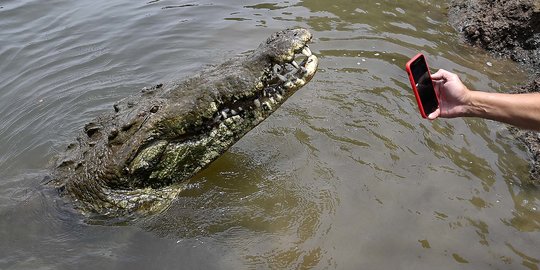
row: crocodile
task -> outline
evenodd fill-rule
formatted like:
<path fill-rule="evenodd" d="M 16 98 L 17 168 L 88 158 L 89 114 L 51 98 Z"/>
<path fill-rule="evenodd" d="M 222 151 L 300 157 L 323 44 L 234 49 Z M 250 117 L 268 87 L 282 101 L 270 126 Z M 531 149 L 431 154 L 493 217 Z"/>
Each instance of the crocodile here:
<path fill-rule="evenodd" d="M 160 211 L 172 202 L 182 189 L 182 184 L 215 160 L 247 133 L 270 115 L 294 93 L 310 81 L 317 71 L 318 59 L 307 46 L 313 37 L 307 29 L 296 28 L 275 32 L 254 50 L 237 56 L 220 64 L 209 67 L 185 80 L 158 84 L 152 87 L 144 87 L 140 93 L 116 102 L 112 109 L 86 124 L 76 139 L 56 161 L 49 183 L 64 197 L 70 198 L 75 208 L 87 217 L 100 220 L 131 218 Z"/>

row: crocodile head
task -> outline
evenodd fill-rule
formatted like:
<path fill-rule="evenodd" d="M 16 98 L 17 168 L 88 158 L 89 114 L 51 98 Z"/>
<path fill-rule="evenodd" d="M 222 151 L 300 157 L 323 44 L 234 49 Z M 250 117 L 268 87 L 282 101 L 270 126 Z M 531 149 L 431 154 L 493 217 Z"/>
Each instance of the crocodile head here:
<path fill-rule="evenodd" d="M 100 216 L 116 217 L 157 211 L 167 205 L 181 190 L 179 183 L 190 178 L 222 154 L 243 136 L 271 114 L 297 90 L 309 82 L 317 70 L 318 60 L 311 52 L 307 44 L 313 38 L 306 29 L 287 29 L 273 34 L 255 50 L 203 71 L 189 79 L 178 83 L 172 82 L 148 89 L 144 88 L 141 96 L 129 98 L 116 104 L 114 112 L 101 116 L 85 127 L 85 131 L 69 149 L 67 156 L 56 169 L 55 184 L 66 194 L 74 198 L 83 212 Z"/>

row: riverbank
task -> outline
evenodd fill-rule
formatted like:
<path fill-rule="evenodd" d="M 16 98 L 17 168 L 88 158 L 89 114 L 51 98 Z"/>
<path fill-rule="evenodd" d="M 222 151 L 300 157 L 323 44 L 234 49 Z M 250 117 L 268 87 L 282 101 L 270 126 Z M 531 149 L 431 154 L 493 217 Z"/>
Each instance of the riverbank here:
<path fill-rule="evenodd" d="M 494 1 L 486 0 L 451 0 L 449 6 L 449 22 L 462 36 L 467 43 L 483 48 L 498 57 L 508 58 L 520 63 L 530 74 L 530 81 L 522 86 L 517 86 L 511 91 L 520 92 L 540 92 L 540 1 L 534 0 L 498 0 Z M 531 157 L 531 165 L 530 174 L 533 181 L 540 183 L 540 132 L 519 130 L 510 126 L 512 132 L 527 148 Z"/>

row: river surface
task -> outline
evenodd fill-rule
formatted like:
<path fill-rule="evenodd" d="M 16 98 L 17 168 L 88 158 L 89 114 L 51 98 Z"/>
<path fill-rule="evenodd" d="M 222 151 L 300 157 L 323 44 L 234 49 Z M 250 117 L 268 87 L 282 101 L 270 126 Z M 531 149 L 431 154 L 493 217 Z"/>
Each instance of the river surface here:
<path fill-rule="evenodd" d="M 538 269 L 540 265 L 540 190 L 528 184 L 528 154 L 502 124 L 478 119 L 462 119 L 427 121 L 420 118 L 404 69 L 405 62 L 419 51 L 424 52 L 433 71 L 441 67 L 459 74 L 469 87 L 494 92 L 504 91 L 525 80 L 526 76 L 514 63 L 492 57 L 460 42 L 458 34 L 447 24 L 445 3 L 433 0 L 329 1 L 315 0 L 266 2 L 259 0 L 231 1 L 113 1 L 1 0 L 0 11 L 0 269 L 422 269 Z M 88 223 L 43 183 L 52 161 L 72 141 L 87 121 L 112 108 L 112 103 L 157 83 L 187 77 L 204 67 L 255 48 L 273 32 L 289 27 L 306 27 L 315 35 L 311 50 L 320 57 L 320 69 L 311 83 L 292 96 L 282 107 L 191 181 L 170 207 L 163 212 L 129 224 L 113 226 Z"/>

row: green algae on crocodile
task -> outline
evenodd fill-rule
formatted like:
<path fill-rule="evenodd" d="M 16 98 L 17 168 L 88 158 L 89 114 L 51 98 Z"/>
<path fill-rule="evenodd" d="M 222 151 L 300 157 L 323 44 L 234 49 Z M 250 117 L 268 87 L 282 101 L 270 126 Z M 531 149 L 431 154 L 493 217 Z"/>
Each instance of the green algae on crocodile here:
<path fill-rule="evenodd" d="M 307 44 L 313 38 L 306 29 L 287 29 L 273 34 L 251 53 L 236 57 L 212 68 L 205 70 L 185 81 L 166 83 L 143 89 L 140 95 L 127 98 L 115 104 L 114 109 L 87 124 L 75 143 L 70 144 L 54 170 L 52 184 L 64 195 L 72 199 L 82 213 L 91 218 L 125 218 L 158 211 L 168 205 L 181 190 L 181 183 L 191 177 L 218 157 L 243 136 L 271 114 L 292 94 L 311 80 L 317 70 L 318 60 L 311 52 Z"/>

